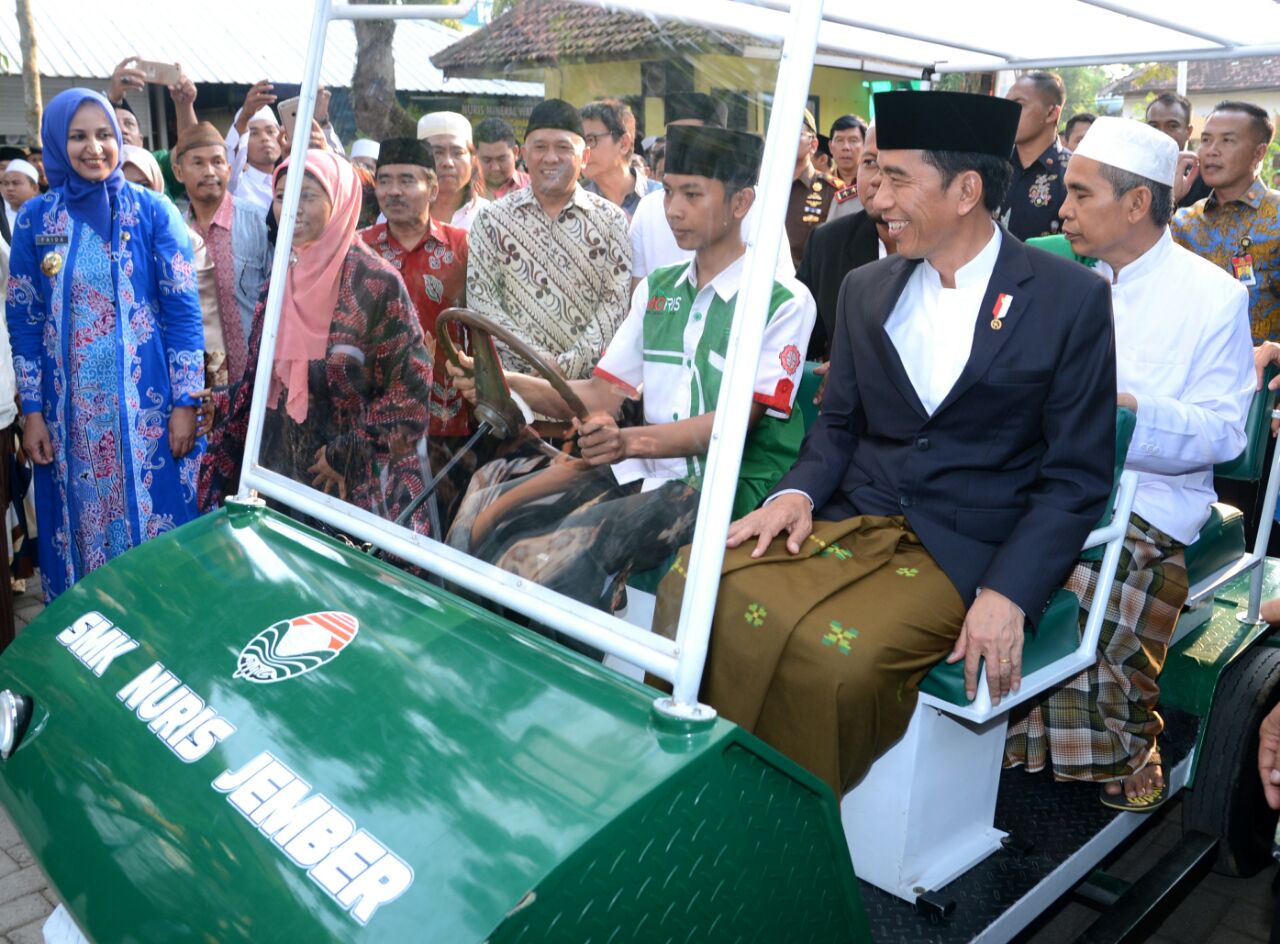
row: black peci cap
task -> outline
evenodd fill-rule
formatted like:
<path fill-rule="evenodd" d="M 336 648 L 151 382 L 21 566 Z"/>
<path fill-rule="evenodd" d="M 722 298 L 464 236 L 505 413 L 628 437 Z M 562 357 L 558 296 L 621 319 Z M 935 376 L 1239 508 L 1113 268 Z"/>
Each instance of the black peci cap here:
<path fill-rule="evenodd" d="M 681 92 L 667 95 L 664 99 L 664 119 L 667 124 L 676 121 L 698 120 L 707 125 L 722 127 L 726 126 L 727 110 L 725 105 L 707 94 L 694 92 Z"/>
<path fill-rule="evenodd" d="M 416 138 L 399 137 L 384 140 L 380 144 L 376 167 L 401 164 L 418 166 L 434 171 L 435 167 L 434 155 L 429 145 L 424 141 Z"/>
<path fill-rule="evenodd" d="M 709 126 L 693 126 L 677 125 L 668 128 L 665 173 L 706 177 L 733 184 L 753 185 L 758 177 L 764 146 L 763 139 L 756 135 Z"/>
<path fill-rule="evenodd" d="M 876 94 L 874 98 L 877 143 L 880 150 L 923 150 L 980 153 L 1007 159 L 1012 153 L 1021 109 L 1017 103 L 1001 98 L 967 93 L 928 91 L 895 91 Z"/>
<path fill-rule="evenodd" d="M 579 111 L 567 102 L 560 99 L 547 99 L 535 106 L 530 115 L 525 134 L 526 140 L 533 131 L 544 129 L 564 130 L 584 138 L 582 121 Z"/>

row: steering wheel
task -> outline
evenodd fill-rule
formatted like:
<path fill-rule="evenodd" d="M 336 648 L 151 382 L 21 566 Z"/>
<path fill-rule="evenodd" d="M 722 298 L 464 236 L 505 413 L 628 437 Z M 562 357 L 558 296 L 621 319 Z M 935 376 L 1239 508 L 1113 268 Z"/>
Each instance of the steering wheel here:
<path fill-rule="evenodd" d="M 550 383 L 578 419 L 585 420 L 588 414 L 585 406 L 557 370 L 523 340 L 474 310 L 454 307 L 441 312 L 436 321 L 436 337 L 448 361 L 476 379 L 476 401 L 471 410 L 481 425 L 467 443 L 440 469 L 436 471 L 421 493 L 404 507 L 396 519 L 397 524 L 405 524 L 420 506 L 433 495 L 438 484 L 469 449 L 487 433 L 499 439 L 512 438 L 528 428 L 523 412 L 511 396 L 494 342 L 496 337 L 529 363 Z M 481 342 L 473 345 L 474 369 L 463 369 L 447 327 L 455 322 L 471 329 Z M 531 438 L 546 454 L 559 459 L 563 453 L 530 430 Z M 433 510 L 433 522 L 439 523 Z"/>
<path fill-rule="evenodd" d="M 436 338 L 448 360 L 457 367 L 462 367 L 447 326 L 453 323 L 463 324 L 475 333 L 481 343 L 473 344 L 474 368 L 465 371 L 476 380 L 476 401 L 472 409 L 477 420 L 488 425 L 493 436 L 506 440 L 517 434 L 527 425 L 522 412 L 512 397 L 504 376 L 494 340 L 499 340 L 531 365 L 555 390 L 578 419 L 585 420 L 588 414 L 587 408 L 554 366 L 546 360 L 525 341 L 483 315 L 471 309 L 455 307 L 444 310 L 437 318 Z M 544 443 L 547 449 L 554 451 L 550 445 Z"/>

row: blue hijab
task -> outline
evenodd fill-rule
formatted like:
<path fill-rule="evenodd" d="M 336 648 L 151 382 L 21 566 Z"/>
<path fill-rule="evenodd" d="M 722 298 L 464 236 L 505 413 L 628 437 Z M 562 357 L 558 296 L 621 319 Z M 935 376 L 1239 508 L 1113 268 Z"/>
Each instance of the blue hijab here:
<path fill-rule="evenodd" d="M 86 88 L 72 88 L 59 93 L 47 104 L 42 121 L 42 134 L 44 166 L 50 186 L 61 190 L 72 217 L 86 223 L 105 240 L 110 241 L 112 205 L 125 182 L 119 159 L 108 177 L 102 181 L 89 181 L 79 175 L 71 166 L 67 152 L 67 142 L 70 123 L 77 110 L 86 102 L 94 102 L 103 109 L 114 131 L 118 154 L 123 147 L 122 136 L 112 106 L 101 93 Z"/>

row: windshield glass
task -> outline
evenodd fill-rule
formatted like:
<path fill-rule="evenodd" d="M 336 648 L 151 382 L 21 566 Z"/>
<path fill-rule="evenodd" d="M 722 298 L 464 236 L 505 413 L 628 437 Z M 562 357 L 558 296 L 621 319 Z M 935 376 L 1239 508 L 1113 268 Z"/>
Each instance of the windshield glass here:
<path fill-rule="evenodd" d="M 754 508 L 795 460 L 818 385 L 805 359 L 825 354 L 812 296 L 794 277 L 808 235 L 852 183 L 856 157 L 833 153 L 826 132 L 840 115 L 866 116 L 871 93 L 903 81 L 834 65 L 815 69 L 804 127 L 786 154 L 792 177 L 754 187 L 778 78 L 780 42 L 573 3 L 520 4 L 465 37 L 448 24 L 424 21 L 330 23 L 320 75 L 334 83 L 319 94 L 311 127 L 295 127 L 298 102 L 275 95 L 274 110 L 249 121 L 246 175 L 269 201 L 268 232 L 277 243 L 288 182 L 302 172 L 293 236 L 272 277 L 281 315 L 272 339 L 265 287 L 246 339 L 247 351 L 264 353 L 223 391 L 203 494 L 209 502 L 235 494 L 243 456 L 258 454 L 251 482 L 300 520 L 378 548 L 401 564 L 405 547 L 429 549 L 413 565 L 451 578 L 449 586 L 499 601 L 551 633 L 568 620 L 612 629 L 671 655 L 681 594 L 660 594 L 656 622 L 651 596 L 667 573 L 684 571 L 704 492 L 732 493 L 733 518 Z M 752 415 L 739 474 L 711 484 L 703 475 L 728 351 L 739 287 L 754 264 L 774 272 L 774 291 L 757 299 L 767 319 L 750 400 L 731 405 Z M 747 244 L 766 201 L 787 203 L 785 232 L 771 258 L 752 260 Z M 306 153 L 272 168 L 271 136 L 286 157 L 296 135 L 306 135 Z M 251 418 L 255 390 L 264 404 L 259 427 Z M 504 593 L 479 592 L 481 577 Z"/>

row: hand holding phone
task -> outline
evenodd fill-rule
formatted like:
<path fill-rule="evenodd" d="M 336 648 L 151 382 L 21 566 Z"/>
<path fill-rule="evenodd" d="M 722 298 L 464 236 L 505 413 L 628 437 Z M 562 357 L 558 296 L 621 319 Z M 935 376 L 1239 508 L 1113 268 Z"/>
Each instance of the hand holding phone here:
<path fill-rule="evenodd" d="M 181 79 L 181 72 L 176 64 L 140 59 L 134 61 L 134 68 L 141 72 L 148 83 L 169 86 L 177 85 Z"/>
<path fill-rule="evenodd" d="M 282 126 L 289 140 L 293 139 L 300 98 L 294 97 L 278 103 L 277 108 Z"/>

